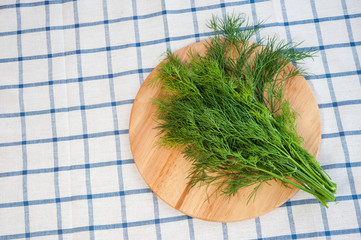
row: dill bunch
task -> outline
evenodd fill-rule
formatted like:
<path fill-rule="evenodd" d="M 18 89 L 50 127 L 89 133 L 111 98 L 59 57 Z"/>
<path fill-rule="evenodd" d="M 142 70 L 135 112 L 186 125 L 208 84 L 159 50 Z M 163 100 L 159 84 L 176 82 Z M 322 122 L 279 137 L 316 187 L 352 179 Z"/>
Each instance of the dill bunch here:
<path fill-rule="evenodd" d="M 167 52 L 167 60 L 162 64 L 157 76 L 151 84 L 162 84 L 161 93 L 154 101 L 157 107 L 156 116 L 160 138 L 159 144 L 171 148 L 180 148 L 186 159 L 193 163 L 189 175 L 189 186 L 216 184 L 219 192 L 227 197 L 233 196 L 242 187 L 254 185 L 254 190 L 249 198 L 255 197 L 257 190 L 261 184 L 272 179 L 279 180 L 286 185 L 290 184 L 315 196 L 327 208 L 327 201 L 335 201 L 336 185 L 321 167 L 313 156 L 301 146 L 302 140 L 296 132 L 295 121 L 296 114 L 291 108 L 284 96 L 286 80 L 300 74 L 300 70 L 286 67 L 291 62 L 296 63 L 305 58 L 312 57 L 313 51 L 299 52 L 289 43 L 277 42 L 275 38 L 268 38 L 255 43 L 248 42 L 250 38 L 260 29 L 260 25 L 250 26 L 245 18 L 234 16 L 227 16 L 224 20 L 213 17 L 208 26 L 214 30 L 214 35 L 206 44 L 207 52 L 203 55 L 190 50 L 188 63 L 182 62 L 171 52 Z"/>

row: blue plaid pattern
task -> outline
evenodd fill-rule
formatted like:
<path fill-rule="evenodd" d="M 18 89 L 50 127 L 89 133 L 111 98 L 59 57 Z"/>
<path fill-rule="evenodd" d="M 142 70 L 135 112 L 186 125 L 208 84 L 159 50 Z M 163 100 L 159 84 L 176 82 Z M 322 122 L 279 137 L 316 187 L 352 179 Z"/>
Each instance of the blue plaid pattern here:
<path fill-rule="evenodd" d="M 30 1 L 10 0 L 0 2 L 0 239 L 234 239 L 361 239 L 361 178 L 359 173 L 361 168 L 361 5 L 357 1 L 337 0 L 270 0 L 154 1 L 138 0 L 128 1 L 108 0 L 96 1 L 74 0 Z M 322 142 L 318 160 L 339 186 L 336 196 L 338 204 L 331 203 L 328 210 L 306 193 L 300 192 L 279 208 L 266 215 L 246 221 L 233 223 L 213 223 L 191 218 L 176 211 L 157 198 L 144 182 L 136 169 L 129 146 L 128 129 L 129 116 L 137 91 L 147 76 L 161 60 L 166 49 L 176 50 L 194 42 L 203 40 L 212 34 L 204 25 L 212 15 L 224 16 L 228 13 L 245 13 L 255 25 L 260 20 L 267 20 L 257 39 L 275 34 L 282 40 L 299 42 L 305 40 L 297 49 L 302 50 L 310 48 L 320 50 L 314 60 L 304 62 L 303 66 L 312 73 L 307 79 L 318 101 L 322 120 Z"/>

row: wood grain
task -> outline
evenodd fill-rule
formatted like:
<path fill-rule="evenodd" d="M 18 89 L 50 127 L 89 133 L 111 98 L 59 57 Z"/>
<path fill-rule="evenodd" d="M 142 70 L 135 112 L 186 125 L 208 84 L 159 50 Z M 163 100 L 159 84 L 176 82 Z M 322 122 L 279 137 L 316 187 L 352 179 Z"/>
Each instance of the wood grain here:
<path fill-rule="evenodd" d="M 213 193 L 211 186 L 207 191 L 207 187 L 196 187 L 189 190 L 187 184 L 187 177 L 191 164 L 183 158 L 181 152 L 174 150 L 169 150 L 155 146 L 158 139 L 155 121 L 152 119 L 155 108 L 151 101 L 159 94 L 159 87 L 155 88 L 150 87 L 147 83 L 150 79 L 154 78 L 159 68 L 159 64 L 150 74 L 141 87 L 135 99 L 130 117 L 129 134 L 131 147 L 135 163 L 144 180 L 156 195 L 169 205 L 187 215 L 204 220 L 220 222 L 228 222 L 239 221 L 257 217 L 271 211 L 284 203 L 299 190 L 294 187 L 286 187 L 278 182 L 270 181 L 266 184 L 262 184 L 257 193 L 256 199 L 247 204 L 248 197 L 254 187 L 243 188 L 233 197 L 229 201 L 215 194 L 210 196 L 206 193 Z M 304 138 L 304 147 L 312 154 L 317 156 L 321 141 L 321 121 L 317 102 L 309 86 L 304 78 L 300 76 L 289 81 L 286 93 L 291 105 L 299 114 L 296 120 L 298 133 Z M 176 53 L 182 61 L 187 61 L 187 51 L 191 48 L 199 52 L 205 52 L 204 42 L 199 42 L 180 49 Z"/>

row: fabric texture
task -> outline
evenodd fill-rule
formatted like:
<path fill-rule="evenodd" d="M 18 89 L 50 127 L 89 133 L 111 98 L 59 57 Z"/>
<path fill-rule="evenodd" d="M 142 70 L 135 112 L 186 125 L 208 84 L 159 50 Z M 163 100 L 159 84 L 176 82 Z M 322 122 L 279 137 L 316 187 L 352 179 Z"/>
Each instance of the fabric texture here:
<path fill-rule="evenodd" d="M 215 0 L 200 1 L 192 0 L 55 0 L 51 1 L 29 0 L 1 0 L 0 5 L 0 239 L 197 239 L 361 239 L 361 72 L 361 2 L 356 0 Z M 265 19 L 264 27 L 257 38 L 275 35 L 286 41 L 303 42 L 298 49 L 311 48 L 319 50 L 314 59 L 305 61 L 302 67 L 312 73 L 307 78 L 319 105 L 322 122 L 322 145 L 317 159 L 338 185 L 336 197 L 337 203 L 330 203 L 328 209 L 320 205 L 314 197 L 301 191 L 279 208 L 263 216 L 242 222 L 228 223 L 207 222 L 189 217 L 168 206 L 149 189 L 137 170 L 130 150 L 128 130 L 130 112 L 137 92 L 149 73 L 164 57 L 166 49 L 177 50 L 192 43 L 206 39 L 211 33 L 206 24 L 212 15 L 224 16 L 228 13 L 244 13 L 254 23 Z"/>

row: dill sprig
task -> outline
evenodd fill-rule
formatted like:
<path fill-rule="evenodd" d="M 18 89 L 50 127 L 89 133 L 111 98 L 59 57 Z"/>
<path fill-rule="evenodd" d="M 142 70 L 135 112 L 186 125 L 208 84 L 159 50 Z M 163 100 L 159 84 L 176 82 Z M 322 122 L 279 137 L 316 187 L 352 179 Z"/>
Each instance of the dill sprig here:
<path fill-rule="evenodd" d="M 233 196 L 240 188 L 253 185 L 255 186 L 250 198 L 255 197 L 257 190 L 261 184 L 272 179 L 279 180 L 283 183 L 292 185 L 315 196 L 327 208 L 327 201 L 335 201 L 336 185 L 321 167 L 313 156 L 300 145 L 302 140 L 296 132 L 295 121 L 296 114 L 284 97 L 287 79 L 301 74 L 299 70 L 288 67 L 290 62 L 296 63 L 313 55 L 312 51 L 296 51 L 293 43 L 278 42 L 275 38 L 264 39 L 255 43 L 249 42 L 250 38 L 260 29 L 261 25 L 251 26 L 245 18 L 234 15 L 224 19 L 214 18 L 209 22 L 209 27 L 214 30 L 214 35 L 206 44 L 207 53 L 203 56 L 194 51 L 189 52 L 189 62 L 181 62 L 173 52 L 167 52 L 167 60 L 162 64 L 157 78 L 153 79 L 153 84 L 162 84 L 161 93 L 154 101 L 157 108 L 156 117 L 162 146 L 181 149 L 186 159 L 193 163 L 189 173 L 190 186 L 216 184 L 220 193 L 227 197 Z"/>

